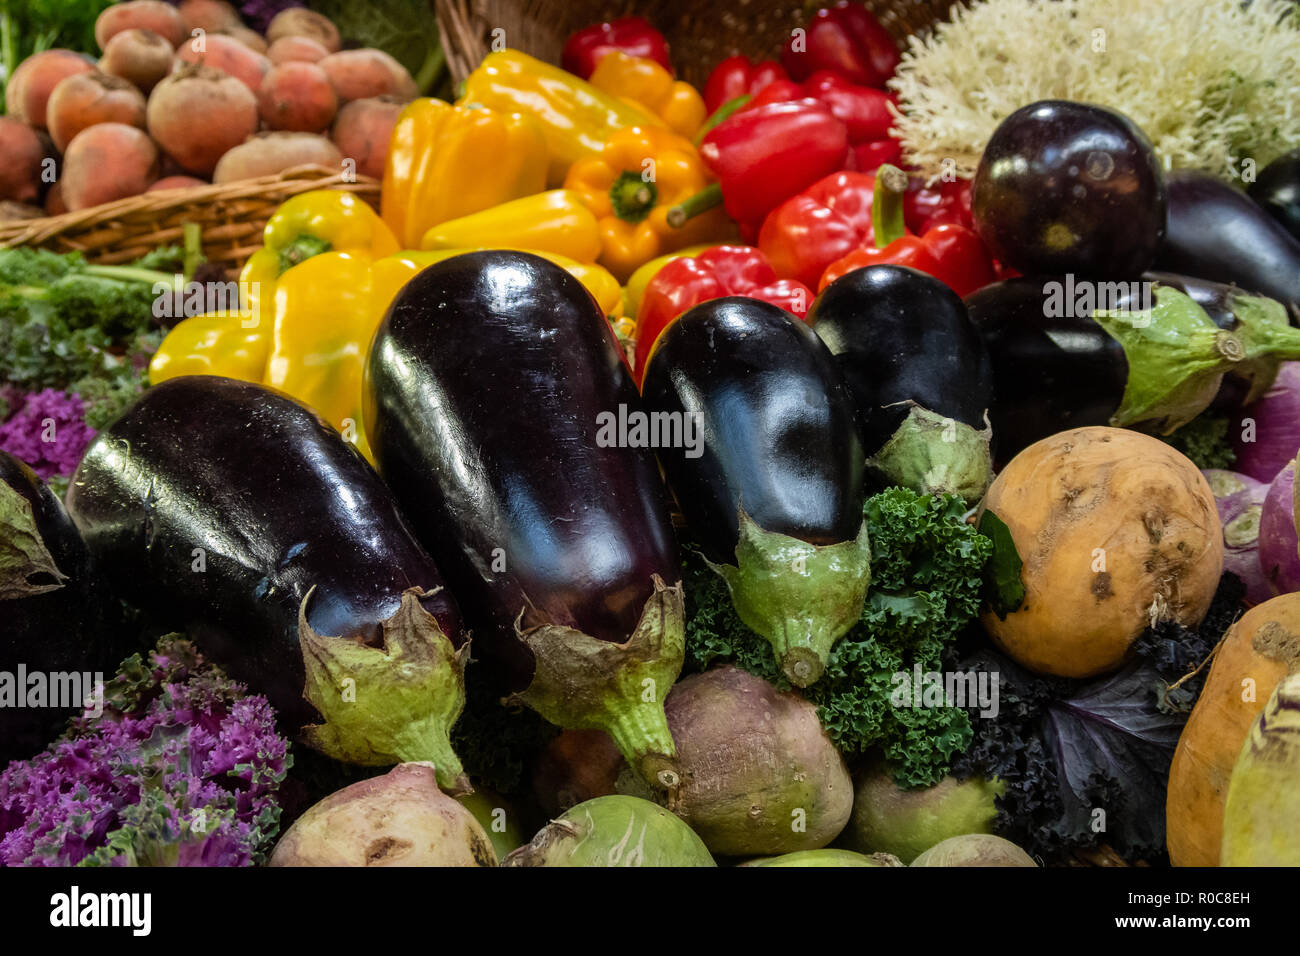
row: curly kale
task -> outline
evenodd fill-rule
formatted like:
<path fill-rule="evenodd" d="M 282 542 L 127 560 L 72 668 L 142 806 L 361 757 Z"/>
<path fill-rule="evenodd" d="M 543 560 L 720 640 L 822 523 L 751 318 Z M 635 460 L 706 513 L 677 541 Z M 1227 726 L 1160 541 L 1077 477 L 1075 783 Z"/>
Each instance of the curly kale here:
<path fill-rule="evenodd" d="M 137 654 L 126 660 L 97 701 L 71 720 L 67 733 L 36 758 L 11 763 L 0 776 L 0 864 L 38 866 L 241 866 L 261 862 L 279 827 L 278 790 L 291 763 L 287 741 L 275 731 L 275 715 L 264 697 L 249 696 L 178 634 L 162 638 L 146 660 Z"/>
<path fill-rule="evenodd" d="M 964 520 L 965 504 L 952 496 L 922 496 L 900 488 L 890 488 L 868 499 L 865 509 L 872 554 L 872 585 L 859 623 L 833 647 L 824 677 L 801 693 L 818 705 L 821 721 L 841 751 L 851 758 L 879 746 L 891 762 L 899 785 L 913 787 L 936 783 L 972 738 L 966 710 L 956 707 L 898 707 L 891 704 L 897 673 L 940 672 L 944 651 L 979 611 L 983 568 L 992 551 L 992 543 Z M 732 607 L 726 587 L 694 550 L 687 549 L 685 580 L 687 596 L 686 669 L 697 672 L 719 662 L 731 662 L 787 691 L 792 688 L 775 663 L 770 645 L 743 625 Z"/>
<path fill-rule="evenodd" d="M 1228 436 L 1231 421 L 1227 415 L 1202 414 L 1167 436 L 1158 436 L 1188 458 L 1200 469 L 1230 469 L 1237 459 Z"/>
<path fill-rule="evenodd" d="M 500 702 L 500 695 L 492 693 L 482 680 L 475 680 L 472 663 L 466 690 L 466 706 L 451 733 L 452 746 L 472 780 L 508 797 L 520 791 L 529 762 L 560 730 L 531 710 L 521 707 L 507 707 Z"/>

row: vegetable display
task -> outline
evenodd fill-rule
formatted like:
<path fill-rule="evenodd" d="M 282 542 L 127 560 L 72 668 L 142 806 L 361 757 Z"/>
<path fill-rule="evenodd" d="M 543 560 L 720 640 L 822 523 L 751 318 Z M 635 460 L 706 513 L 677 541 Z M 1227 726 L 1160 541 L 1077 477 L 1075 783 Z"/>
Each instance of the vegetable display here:
<path fill-rule="evenodd" d="M 680 819 L 655 803 L 634 796 L 612 795 L 588 801 L 574 807 L 542 829 L 531 842 L 508 856 L 502 865 L 517 867 L 582 866 L 624 867 L 712 867 L 716 865 L 701 839 Z"/>

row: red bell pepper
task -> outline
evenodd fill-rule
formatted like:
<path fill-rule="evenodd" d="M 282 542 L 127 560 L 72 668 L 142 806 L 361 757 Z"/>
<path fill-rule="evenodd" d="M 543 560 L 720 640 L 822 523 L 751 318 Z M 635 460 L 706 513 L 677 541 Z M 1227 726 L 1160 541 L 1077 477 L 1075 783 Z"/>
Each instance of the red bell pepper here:
<path fill-rule="evenodd" d="M 816 285 L 829 265 L 873 239 L 872 208 L 875 177 L 869 174 L 842 170 L 827 176 L 799 194 L 785 201 L 767 216 L 759 233 L 758 245 L 779 276 L 793 278 L 811 287 Z"/>
<path fill-rule="evenodd" d="M 589 79 L 601 57 L 611 52 L 618 51 L 634 57 L 647 58 L 655 61 L 672 73 L 668 43 L 663 35 L 642 17 L 631 16 L 592 25 L 571 34 L 562 51 L 562 67 L 584 79 Z"/>
<path fill-rule="evenodd" d="M 797 80 L 806 79 L 818 70 L 832 70 L 853 83 L 882 88 L 901 60 L 897 44 L 876 18 L 866 10 L 862 3 L 840 0 L 832 6 L 817 10 L 811 21 L 802 33 L 796 32 L 783 50 L 782 62 L 790 76 Z"/>
<path fill-rule="evenodd" d="M 874 240 L 831 264 L 820 279 L 819 291 L 840 277 L 856 269 L 878 264 L 890 264 L 910 267 L 938 278 L 962 297 L 996 280 L 989 255 L 975 232 L 959 224 L 943 223 L 931 227 L 921 236 L 907 234 L 904 224 L 902 196 L 906 188 L 906 176 L 897 167 L 885 166 L 878 171 L 872 205 Z"/>
<path fill-rule="evenodd" d="M 931 186 L 925 186 L 919 178 L 914 178 L 909 184 L 904 200 L 904 215 L 906 227 L 915 234 L 921 234 L 931 227 L 943 223 L 954 223 L 973 229 L 974 225 L 971 201 L 971 182 L 967 180 L 938 181 Z"/>
<path fill-rule="evenodd" d="M 803 320 L 812 302 L 814 293 L 805 284 L 789 279 L 780 279 L 759 249 L 745 246 L 720 246 L 705 251 L 696 256 L 677 258 L 664 265 L 646 287 L 638 310 L 634 344 L 634 377 L 639 387 L 654 346 L 660 335 L 677 317 L 701 302 L 731 295 L 738 295 L 758 299 L 779 306 Z"/>
<path fill-rule="evenodd" d="M 780 203 L 833 172 L 843 168 L 848 152 L 848 130 L 824 104 L 810 98 L 789 102 L 771 103 L 738 112 L 712 129 L 701 142 L 699 153 L 717 182 L 669 211 L 668 224 L 678 226 L 694 216 L 722 202 L 728 214 L 741 225 L 742 235 L 754 236 L 766 215 Z"/>
<path fill-rule="evenodd" d="M 743 55 L 736 55 L 723 60 L 711 72 L 702 91 L 707 113 L 712 114 L 720 107 L 739 96 L 757 94 L 769 84 L 775 81 L 788 79 L 785 69 L 775 60 L 755 62 Z"/>

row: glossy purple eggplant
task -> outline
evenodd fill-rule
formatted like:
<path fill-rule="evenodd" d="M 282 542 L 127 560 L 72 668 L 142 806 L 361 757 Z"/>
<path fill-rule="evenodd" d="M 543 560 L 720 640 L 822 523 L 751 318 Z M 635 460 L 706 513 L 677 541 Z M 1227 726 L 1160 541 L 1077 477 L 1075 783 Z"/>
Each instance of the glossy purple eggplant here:
<path fill-rule="evenodd" d="M 1248 195 L 1278 222 L 1294 238 L 1300 241 L 1300 150 L 1292 150 L 1271 161 L 1248 187 Z"/>
<path fill-rule="evenodd" d="M 630 762 L 651 783 L 672 787 L 677 779 L 662 700 L 681 668 L 683 649 L 681 570 L 665 494 L 651 450 L 617 429 L 617 422 L 639 415 L 640 400 L 610 326 L 585 288 L 564 270 L 535 255 L 497 250 L 456 256 L 425 269 L 396 296 L 372 343 L 367 373 L 366 429 L 380 471 L 460 597 L 474 634 L 474 654 L 491 681 L 560 726 L 606 728 Z"/>
<path fill-rule="evenodd" d="M 869 577 L 869 558 L 863 514 L 865 460 L 852 396 L 829 349 L 806 324 L 774 305 L 747 297 L 726 297 L 700 303 L 675 321 L 661 336 L 648 363 L 642 391 L 646 409 L 660 424 L 661 434 L 681 435 L 681 440 L 662 442 L 658 453 L 681 510 L 709 562 L 727 582 L 740 619 L 771 643 L 780 665 L 792 682 L 805 687 L 821 677 L 832 645 L 860 617 Z"/>
<path fill-rule="evenodd" d="M 942 282 L 915 269 L 891 265 L 877 265 L 851 271 L 818 293 L 806 320 L 836 358 L 856 405 L 871 474 L 886 485 L 901 485 L 923 494 L 955 493 L 973 504 L 981 498 L 992 479 L 989 415 L 993 402 L 993 372 L 989 355 L 960 298 Z"/>
<path fill-rule="evenodd" d="M 304 404 L 259 385 L 212 376 L 174 378 L 150 388 L 90 445 L 69 486 L 68 507 L 88 546 L 117 592 L 168 627 L 183 628 L 208 655 L 275 706 L 285 727 L 310 745 L 345 762 L 380 765 L 409 760 L 432 760 L 443 786 L 464 784 L 446 734 L 463 706 L 463 637 L 458 608 L 433 560 L 417 542 L 380 477 L 343 438 Z"/>
<path fill-rule="evenodd" d="M 0 662 L 0 732 L 0 768 L 10 760 L 30 757 L 44 748 L 59 732 L 64 721 L 96 692 L 96 681 L 111 679 L 119 662 L 133 650 L 118 629 L 113 603 L 79 534 L 58 498 L 27 465 L 6 452 L 0 452 L 0 557 Z M 37 685 L 30 681 L 38 675 L 44 690 L 36 697 Z M 67 696 L 75 688 L 75 700 Z"/>
<path fill-rule="evenodd" d="M 1194 170 L 1177 170 L 1166 176 L 1169 199 L 1167 233 L 1155 263 L 1156 269 L 1239 286 L 1243 291 L 1276 299 L 1292 310 L 1300 307 L 1300 242 L 1269 214 L 1244 193 L 1209 174 Z"/>

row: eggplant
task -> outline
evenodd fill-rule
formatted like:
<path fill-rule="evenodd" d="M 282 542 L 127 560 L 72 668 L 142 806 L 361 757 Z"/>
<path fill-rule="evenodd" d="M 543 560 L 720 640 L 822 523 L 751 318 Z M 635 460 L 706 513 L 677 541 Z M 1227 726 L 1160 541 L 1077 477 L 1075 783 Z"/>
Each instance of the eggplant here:
<path fill-rule="evenodd" d="M 681 668 L 685 646 L 681 567 L 663 486 L 650 448 L 620 439 L 607 424 L 639 414 L 639 398 L 609 323 L 581 284 L 561 268 L 532 254 L 495 250 L 455 256 L 420 272 L 395 298 L 374 337 L 367 367 L 366 428 L 379 469 L 464 604 L 485 679 L 561 727 L 608 730 L 632 767 L 654 786 L 672 789 L 679 781 L 662 701 Z"/>
<path fill-rule="evenodd" d="M 59 499 L 28 466 L 10 454 L 0 451 L 0 769 L 12 759 L 28 758 L 41 750 L 58 734 L 66 718 L 79 711 L 84 698 L 97 692 L 96 683 L 111 677 L 118 663 L 133 649 L 124 638 L 111 600 L 86 546 Z M 76 686 L 80 692 L 76 700 L 64 699 L 58 691 Z M 43 700 L 29 678 L 42 674 Z"/>
<path fill-rule="evenodd" d="M 68 488 L 67 505 L 91 552 L 118 593 L 169 627 L 183 628 L 206 654 L 276 707 L 282 727 L 331 758 L 375 767 L 417 759 L 434 762 L 441 785 L 456 792 L 467 786 L 447 733 L 463 707 L 466 645 L 458 609 L 435 563 L 417 542 L 382 480 L 349 443 L 310 409 L 282 393 L 251 383 L 210 376 L 173 378 L 149 389 L 91 443 Z"/>
<path fill-rule="evenodd" d="M 1294 238 L 1300 242 L 1300 150 L 1293 150 L 1278 157 L 1268 164 L 1247 188 L 1249 197 L 1265 210 Z"/>
<path fill-rule="evenodd" d="M 887 484 L 903 486 L 924 494 L 947 493 L 961 496 L 973 505 L 993 480 L 988 415 L 993 403 L 993 369 L 986 347 L 971 322 L 961 299 L 944 283 L 912 268 L 879 264 L 850 272 L 825 288 L 814 301 L 806 321 L 833 353 L 854 398 L 869 468 Z"/>
<path fill-rule="evenodd" d="M 972 209 L 977 232 L 999 261 L 1026 274 L 1073 274 L 1107 278 L 1136 276 L 1151 266 L 1165 232 L 1166 188 L 1160 164 L 1146 135 L 1127 116 L 1106 107 L 1061 100 L 1044 100 L 1016 109 L 999 124 L 984 149 L 972 185 Z"/>
<path fill-rule="evenodd" d="M 736 611 L 745 624 L 770 642 L 782 670 L 794 685 L 809 686 L 823 674 L 833 644 L 860 618 L 869 578 L 869 550 L 863 514 L 865 459 L 852 396 L 829 349 L 808 326 L 774 305 L 751 298 L 725 297 L 705 302 L 687 311 L 662 334 L 647 365 L 642 391 L 645 407 L 655 421 L 679 425 L 684 439 L 692 433 L 700 440 L 662 443 L 658 453 L 673 493 L 706 559 L 728 584 Z"/>
<path fill-rule="evenodd" d="M 1169 434 L 1214 404 L 1243 403 L 1269 387 L 1280 363 L 1300 355 L 1300 331 L 1289 327 L 1285 309 L 1275 301 L 1190 277 L 1152 274 L 1140 281 L 1108 283 L 1077 281 L 1070 277 L 1024 277 L 993 284 L 965 298 L 966 308 L 993 361 L 995 400 L 991 418 L 1000 460 L 1005 461 L 1029 444 L 1062 430 L 1089 425 L 1139 426 Z"/>
<path fill-rule="evenodd" d="M 1166 176 L 1169 200 L 1167 233 L 1155 263 L 1155 269 L 1238 285 L 1242 290 L 1277 300 L 1290 310 L 1300 307 L 1300 242 L 1244 193 L 1207 173 L 1194 170 L 1178 170 Z"/>

